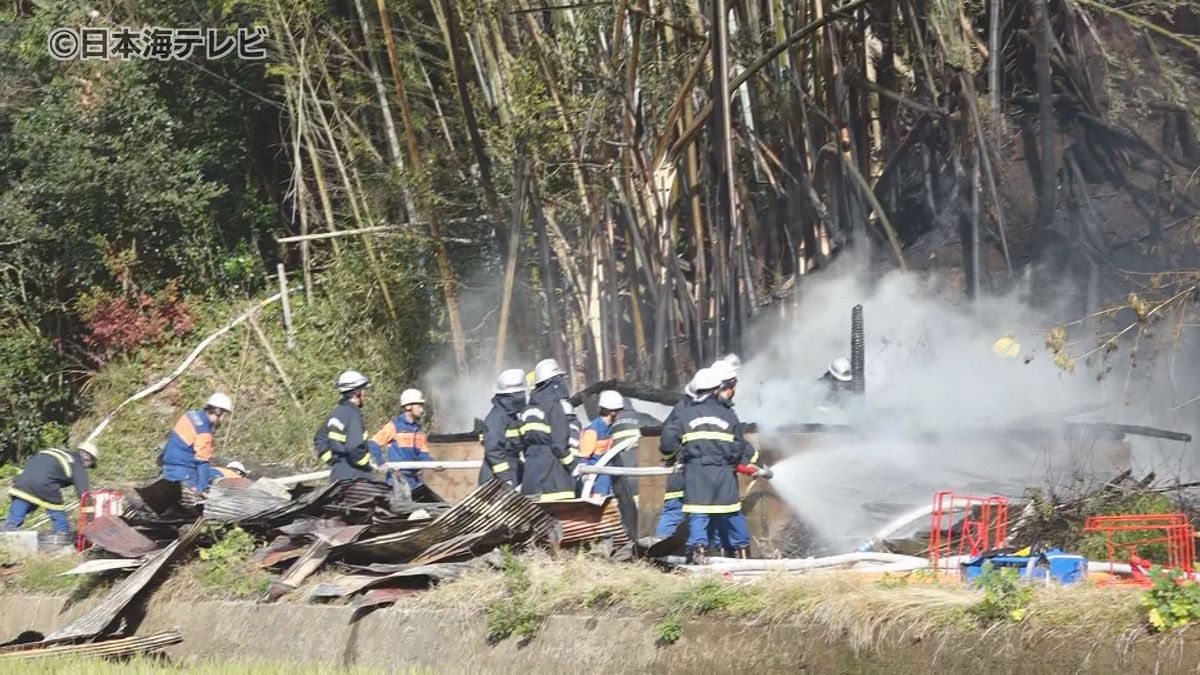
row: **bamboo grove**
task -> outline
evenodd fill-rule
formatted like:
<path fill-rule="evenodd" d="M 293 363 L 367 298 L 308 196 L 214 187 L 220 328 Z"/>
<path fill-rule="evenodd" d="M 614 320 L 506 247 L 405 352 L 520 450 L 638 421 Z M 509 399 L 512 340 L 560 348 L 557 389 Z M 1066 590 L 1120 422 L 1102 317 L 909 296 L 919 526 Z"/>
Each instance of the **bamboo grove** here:
<path fill-rule="evenodd" d="M 1160 64 L 1164 80 L 1185 82 L 1200 64 L 1196 38 L 1172 23 L 1180 3 L 1158 3 L 1153 14 L 1133 14 L 1103 0 L 740 0 L 561 0 L 334 0 L 327 6 L 274 2 L 265 9 L 274 42 L 274 67 L 286 101 L 284 152 L 291 163 L 291 221 L 304 274 L 357 239 L 395 321 L 406 312 L 391 299 L 378 234 L 406 229 L 427 239 L 458 372 L 533 345 L 596 380 L 619 377 L 671 384 L 692 365 L 741 348 L 752 316 L 768 310 L 786 313 L 805 276 L 851 250 L 855 264 L 879 271 L 919 265 L 938 241 L 955 249 L 967 297 L 1008 287 L 1032 262 L 1075 273 L 1084 312 L 1095 309 L 1103 272 L 1129 268 L 1132 248 L 1147 266 L 1196 266 L 1195 250 L 1170 246 L 1195 216 L 1200 149 L 1185 94 L 1117 91 L 1112 39 Z M 477 328 L 463 325 L 460 295 L 471 272 L 453 252 L 466 241 L 491 251 L 502 299 L 496 317 Z M 1124 214 L 1145 224 L 1134 241 L 1119 241 L 1110 214 Z M 1117 114 L 1138 100 L 1140 126 Z"/>

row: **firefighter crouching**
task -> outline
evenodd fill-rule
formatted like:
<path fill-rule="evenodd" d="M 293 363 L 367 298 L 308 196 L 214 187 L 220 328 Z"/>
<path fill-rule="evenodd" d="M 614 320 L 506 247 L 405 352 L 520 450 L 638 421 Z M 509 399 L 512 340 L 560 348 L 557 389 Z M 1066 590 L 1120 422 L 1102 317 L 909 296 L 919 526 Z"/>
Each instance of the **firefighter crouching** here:
<path fill-rule="evenodd" d="M 525 460 L 521 492 L 532 499 L 543 502 L 569 500 L 575 497 L 575 482 L 573 474 L 576 467 L 576 458 L 571 448 L 572 429 L 568 415 L 571 411 L 565 379 L 565 374 L 554 359 L 545 359 L 536 365 L 534 371 L 534 389 L 530 397 L 530 404 L 521 414 L 521 437 Z"/>
<path fill-rule="evenodd" d="M 484 450 L 484 459 L 479 476 L 479 485 L 484 484 L 494 477 L 514 488 L 520 484 L 522 476 L 520 414 L 526 405 L 525 374 L 522 369 L 509 369 L 500 373 L 495 386 L 491 409 L 484 420 L 481 439 Z"/>
<path fill-rule="evenodd" d="M 680 456 L 684 464 L 685 478 L 683 512 L 689 514 L 689 559 L 696 564 L 706 563 L 710 521 L 722 543 L 732 548 L 735 557 L 747 557 L 750 540 L 747 523 L 742 513 L 737 475 L 739 469 L 756 477 L 772 478 L 770 470 L 758 466 L 758 452 L 744 439 L 744 427 L 732 409 L 732 399 L 736 389 L 736 376 L 725 380 L 717 368 L 706 368 L 697 372 L 694 382 L 696 397 L 693 404 L 680 411 L 679 422 L 682 430 Z"/>
<path fill-rule="evenodd" d="M 202 409 L 189 411 L 180 417 L 167 437 L 167 441 L 159 457 L 163 478 L 169 481 L 181 483 L 199 493 L 207 491 L 212 474 L 210 464 L 213 456 L 214 434 L 232 410 L 232 401 L 228 395 L 217 391 L 208 399 Z"/>
<path fill-rule="evenodd" d="M 365 427 L 361 408 L 365 400 L 366 391 L 371 385 L 367 377 L 357 371 L 347 370 L 339 376 L 336 385 L 341 398 L 338 405 L 316 432 L 314 438 L 314 449 L 319 459 L 331 468 L 330 483 L 350 479 L 371 479 L 373 475 L 370 453 L 365 436 Z"/>
<path fill-rule="evenodd" d="M 70 532 L 70 524 L 66 513 L 67 505 L 63 498 L 62 489 L 73 485 L 79 497 L 89 490 L 88 469 L 96 466 L 99 451 L 93 443 L 85 441 L 73 452 L 62 448 L 54 447 L 39 452 L 28 460 L 9 491 L 11 503 L 4 530 L 11 531 L 21 528 L 27 515 L 40 507 L 47 510 L 54 532 L 65 533 Z"/>

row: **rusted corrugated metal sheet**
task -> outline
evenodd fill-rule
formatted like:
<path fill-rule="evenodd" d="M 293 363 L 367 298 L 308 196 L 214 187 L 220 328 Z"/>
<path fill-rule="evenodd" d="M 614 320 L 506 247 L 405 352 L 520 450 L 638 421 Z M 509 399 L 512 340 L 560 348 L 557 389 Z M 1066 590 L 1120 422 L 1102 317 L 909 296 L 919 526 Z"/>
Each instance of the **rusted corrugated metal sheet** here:
<path fill-rule="evenodd" d="M 43 644 L 94 637 L 112 628 L 126 609 L 139 597 L 146 588 L 163 570 L 171 565 L 185 552 L 190 549 L 201 529 L 203 521 L 197 521 L 176 541 L 165 548 L 149 560 L 140 568 L 121 582 L 92 610 L 69 625 L 58 630 L 47 637 Z"/>
<path fill-rule="evenodd" d="M 327 582 L 316 585 L 308 596 L 308 600 L 313 601 L 341 598 L 358 592 L 380 578 L 378 575 L 356 574 L 352 575 L 344 575 Z"/>
<path fill-rule="evenodd" d="M 211 487 L 203 506 L 204 517 L 215 522 L 237 522 L 288 504 L 290 500 L 256 489 L 250 481 L 243 479 L 227 479 L 219 481 Z"/>
<path fill-rule="evenodd" d="M 52 657 L 75 657 L 112 658 L 130 656 L 141 653 L 150 653 L 159 651 L 183 641 L 182 635 L 177 628 L 142 637 L 132 637 L 105 641 L 97 643 L 60 645 L 48 646 L 44 643 L 33 643 L 0 649 L 0 663 L 21 661 Z"/>
<path fill-rule="evenodd" d="M 337 518 L 320 519 L 316 518 L 300 519 L 293 523 L 277 528 L 280 533 L 287 536 L 292 537 L 313 533 L 314 531 L 342 527 L 347 524 L 344 520 Z"/>
<path fill-rule="evenodd" d="M 577 500 L 539 504 L 560 522 L 562 530 L 561 546 L 570 547 L 611 537 L 618 546 L 629 542 L 622 525 L 616 499 L 608 497 L 599 505 L 589 501 Z"/>
<path fill-rule="evenodd" d="M 321 490 L 305 494 L 300 498 L 276 508 L 259 513 L 242 521 L 242 527 L 268 529 L 287 525 L 300 518 L 330 518 L 337 517 L 349 523 L 365 522 L 377 506 L 386 506 L 391 490 L 386 484 L 373 481 L 342 481 L 329 485 Z"/>
<path fill-rule="evenodd" d="M 133 528 L 118 516 L 104 515 L 87 524 L 81 531 L 84 537 L 100 548 L 126 558 L 138 558 L 159 548 L 154 542 Z"/>
<path fill-rule="evenodd" d="M 365 530 L 365 526 L 350 526 L 313 533 L 316 539 L 278 580 L 272 584 L 268 592 L 269 600 L 274 601 L 296 588 L 324 564 L 333 546 L 347 544 L 353 541 Z"/>
<path fill-rule="evenodd" d="M 338 558 L 350 562 L 366 563 L 375 562 L 410 562 L 435 545 L 466 535 L 493 532 L 502 526 L 510 529 L 507 543 L 517 545 L 537 541 L 557 542 L 556 522 L 547 512 L 503 483 L 494 480 L 481 486 L 427 526 L 418 530 L 390 534 L 338 547 L 334 551 Z"/>
<path fill-rule="evenodd" d="M 433 545 L 426 549 L 410 562 L 413 564 L 425 564 L 481 555 L 513 540 L 513 533 L 507 525 L 502 525 L 485 532 L 474 532 L 459 536 Z"/>
<path fill-rule="evenodd" d="M 374 587 L 401 584 L 408 588 L 417 587 L 424 588 L 435 582 L 456 578 L 464 573 L 468 567 L 469 563 L 441 563 L 439 564 L 387 566 L 378 567 L 399 567 L 382 576 L 371 574 L 357 574 L 345 575 L 319 585 L 308 595 L 309 600 L 322 600 L 345 597 Z"/>

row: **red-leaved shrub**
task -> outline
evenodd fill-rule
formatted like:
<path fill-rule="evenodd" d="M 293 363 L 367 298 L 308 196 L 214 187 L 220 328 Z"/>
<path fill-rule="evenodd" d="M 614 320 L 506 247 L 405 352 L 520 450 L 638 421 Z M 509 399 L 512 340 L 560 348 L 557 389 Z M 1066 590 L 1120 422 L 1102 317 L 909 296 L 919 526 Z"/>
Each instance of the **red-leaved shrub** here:
<path fill-rule="evenodd" d="M 112 294 L 106 291 L 96 290 L 80 301 L 79 308 L 87 332 L 83 340 L 90 356 L 99 365 L 118 355 L 131 353 L 144 346 L 161 344 L 176 336 L 186 336 L 195 329 L 195 316 L 173 283 L 158 294 L 137 293 L 129 296 Z"/>

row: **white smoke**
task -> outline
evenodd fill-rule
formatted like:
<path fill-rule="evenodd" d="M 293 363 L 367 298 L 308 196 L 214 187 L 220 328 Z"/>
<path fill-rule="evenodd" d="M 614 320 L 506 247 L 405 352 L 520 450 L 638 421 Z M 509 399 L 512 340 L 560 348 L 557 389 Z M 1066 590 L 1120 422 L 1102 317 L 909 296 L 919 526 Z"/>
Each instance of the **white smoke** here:
<path fill-rule="evenodd" d="M 1166 441 L 1135 441 L 1132 458 L 1119 445 L 1086 433 L 1054 436 L 1021 434 L 1031 426 L 1054 424 L 1082 405 L 1095 404 L 1102 409 L 1070 417 L 1071 421 L 1100 420 L 1123 423 L 1171 425 L 1186 431 L 1196 426 L 1196 406 L 1189 416 L 1160 414 L 1195 392 L 1168 393 L 1162 383 L 1166 365 L 1174 366 L 1176 380 L 1199 389 L 1195 378 L 1180 377 L 1181 364 L 1164 358 L 1131 368 L 1128 359 L 1112 361 L 1115 369 L 1102 378 L 1081 360 L 1072 374 L 1057 365 L 1044 343 L 1050 329 L 1077 317 L 1029 309 L 1017 294 L 967 304 L 959 292 L 941 293 L 933 280 L 894 273 L 869 286 L 852 277 L 829 275 L 807 281 L 803 297 L 788 315 L 763 328 L 744 358 L 737 409 L 742 419 L 756 422 L 771 446 L 795 454 L 777 465 L 773 487 L 832 549 L 853 546 L 900 512 L 929 503 L 937 490 L 1019 496 L 1025 487 L 1109 478 L 1131 462 L 1138 471 L 1169 468 L 1175 476 L 1193 472 L 1197 465 L 1183 458 L 1190 446 Z M 850 314 L 854 304 L 864 305 L 866 394 L 843 406 L 820 410 L 824 389 L 817 381 L 833 358 L 849 356 Z M 854 434 L 786 434 L 787 426 L 807 422 L 853 425 Z M 1068 335 L 1068 350 L 1080 355 L 1095 346 L 1093 327 L 1080 324 Z M 1003 358 L 992 351 L 993 343 L 1008 334 L 1021 344 L 1017 358 Z"/>

